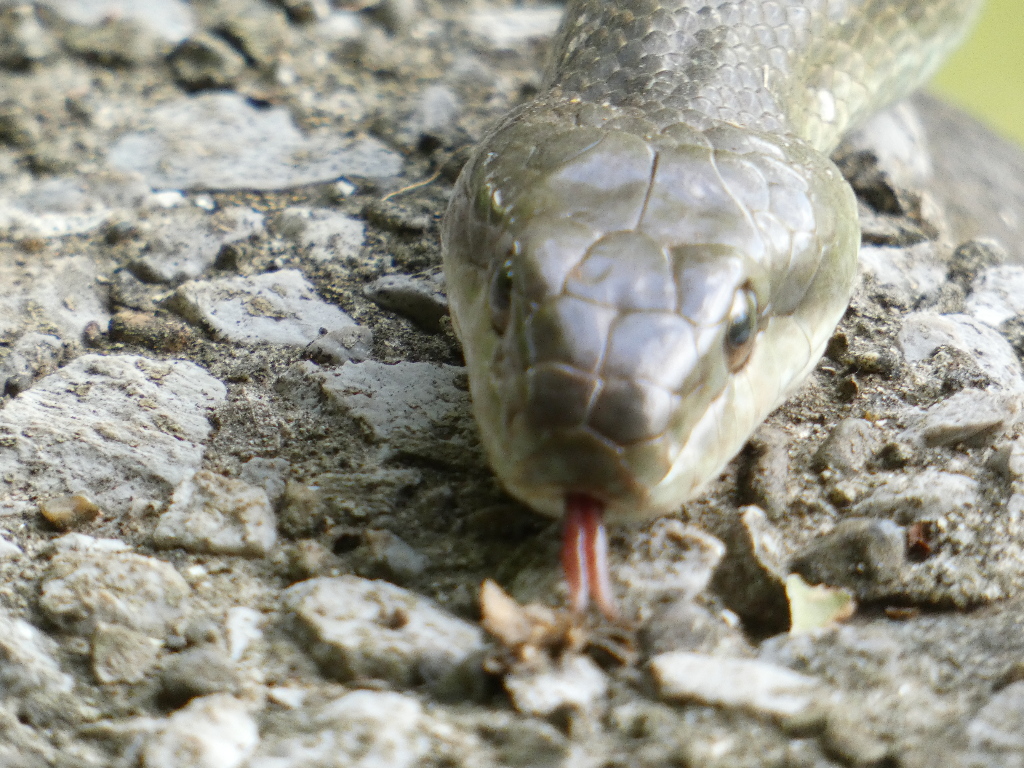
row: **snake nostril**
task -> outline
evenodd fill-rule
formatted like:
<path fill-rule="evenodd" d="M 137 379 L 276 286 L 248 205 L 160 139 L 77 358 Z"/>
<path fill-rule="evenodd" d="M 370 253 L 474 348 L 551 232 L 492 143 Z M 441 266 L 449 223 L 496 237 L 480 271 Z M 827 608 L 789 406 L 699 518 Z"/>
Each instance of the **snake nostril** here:
<path fill-rule="evenodd" d="M 513 285 L 512 262 L 511 256 L 498 266 L 493 272 L 491 278 L 488 301 L 492 328 L 499 334 L 503 334 L 507 328 L 511 317 L 512 290 Z"/>

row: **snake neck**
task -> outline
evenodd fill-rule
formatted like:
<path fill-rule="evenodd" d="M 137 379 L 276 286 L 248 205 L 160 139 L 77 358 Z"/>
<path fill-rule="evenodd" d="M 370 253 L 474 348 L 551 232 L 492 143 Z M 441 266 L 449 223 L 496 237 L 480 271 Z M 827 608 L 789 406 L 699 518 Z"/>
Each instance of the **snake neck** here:
<path fill-rule="evenodd" d="M 893 0 L 772 0 L 600 0 L 571 0 L 554 45 L 548 82 L 557 95 L 597 104 L 636 109 L 662 127 L 681 119 L 700 130 L 717 121 L 770 133 L 791 133 L 820 151 L 831 152 L 844 133 L 879 109 L 920 86 L 930 78 L 951 49 L 958 44 L 984 0 L 931 0 L 927 2 L 897 2 Z"/>

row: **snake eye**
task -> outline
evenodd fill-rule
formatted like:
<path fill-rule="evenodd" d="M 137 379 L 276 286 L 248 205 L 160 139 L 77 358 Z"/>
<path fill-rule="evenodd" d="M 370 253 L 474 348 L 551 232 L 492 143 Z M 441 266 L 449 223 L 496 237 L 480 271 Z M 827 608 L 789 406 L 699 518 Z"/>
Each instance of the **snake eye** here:
<path fill-rule="evenodd" d="M 742 368 L 750 356 L 758 331 L 758 302 L 754 291 L 748 286 L 743 286 L 736 291 L 727 321 L 727 327 L 725 337 L 725 349 L 730 370 L 736 372 Z"/>
<path fill-rule="evenodd" d="M 491 324 L 495 331 L 500 334 L 504 333 L 510 320 L 512 291 L 513 284 L 512 261 L 511 257 L 503 262 L 492 274 L 489 293 L 489 304 Z"/>

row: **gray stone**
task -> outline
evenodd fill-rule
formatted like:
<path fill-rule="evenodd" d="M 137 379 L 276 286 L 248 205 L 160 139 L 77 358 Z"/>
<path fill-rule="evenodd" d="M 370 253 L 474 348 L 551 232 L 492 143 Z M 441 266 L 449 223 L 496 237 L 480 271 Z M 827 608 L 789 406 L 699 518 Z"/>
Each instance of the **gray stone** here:
<path fill-rule="evenodd" d="M 141 768 L 181 768 L 186 765 L 192 768 L 239 768 L 255 750 L 259 742 L 258 726 L 251 715 L 247 704 L 227 694 L 216 694 L 193 700 L 184 708 L 171 715 L 157 732 L 147 740 L 142 752 Z"/>
<path fill-rule="evenodd" d="M 231 88 L 244 71 L 246 64 L 244 57 L 220 37 L 207 34 L 199 34 L 182 41 L 168 56 L 168 61 L 176 79 L 186 90 L 219 89 Z"/>
<path fill-rule="evenodd" d="M 255 109 L 239 93 L 206 93 L 192 98 L 165 103 L 153 108 L 143 129 L 123 136 L 110 148 L 108 160 L 113 168 L 141 173 L 152 187 L 196 190 L 241 189 L 272 190 L 328 181 L 344 176 L 383 178 L 399 174 L 402 159 L 374 138 L 346 139 L 329 130 L 303 136 L 283 108 Z"/>
<path fill-rule="evenodd" d="M 263 635 L 260 627 L 263 617 L 260 613 L 251 608 L 243 606 L 236 606 L 228 609 L 225 625 L 225 630 L 230 661 L 238 662 L 243 656 L 251 644 L 261 639 Z"/>
<path fill-rule="evenodd" d="M 393 532 L 385 530 L 366 530 L 362 536 L 363 545 L 352 554 L 361 575 L 377 578 L 382 578 L 398 584 L 405 584 L 419 576 L 427 569 L 429 562 L 427 557 L 412 547 Z"/>
<path fill-rule="evenodd" d="M 608 679 L 598 666 L 587 656 L 567 655 L 551 667 L 538 671 L 528 670 L 514 671 L 504 677 L 504 685 L 516 710 L 523 714 L 538 717 L 548 717 L 557 713 L 566 714 L 573 712 L 593 712 L 607 693 Z"/>
<path fill-rule="evenodd" d="M 367 361 L 346 364 L 336 371 L 322 372 L 318 375 L 328 397 L 364 425 L 373 441 L 381 444 L 388 453 L 402 453 L 460 464 L 469 461 L 467 449 L 475 444 L 475 428 L 469 410 L 469 395 L 465 388 L 465 369 L 452 366 L 429 363 L 399 363 L 391 365 Z"/>
<path fill-rule="evenodd" d="M 972 291 L 968 296 L 965 303 L 966 313 L 989 326 L 997 327 L 1006 321 L 1024 314 L 1024 267 L 1009 264 L 990 267 L 979 274 L 972 286 Z"/>
<path fill-rule="evenodd" d="M 921 520 L 928 521 L 942 520 L 959 511 L 978 506 L 980 502 L 980 489 L 977 481 L 964 475 L 928 468 L 915 475 L 890 475 L 867 496 L 853 507 L 853 514 L 863 517 L 886 517 L 905 525 Z"/>
<path fill-rule="evenodd" d="M 182 0 L 148 0 L 144 3 L 139 3 L 134 0 L 41 0 L 40 5 L 47 6 L 67 20 L 79 25 L 98 25 L 111 18 L 131 19 L 168 41 L 176 42 L 189 34 L 195 25 L 193 14 L 187 3 Z"/>
<path fill-rule="evenodd" d="M 364 291 L 368 298 L 384 308 L 393 310 L 412 320 L 426 330 L 433 332 L 439 331 L 441 319 L 448 314 L 448 301 L 443 289 L 443 280 L 439 274 L 422 276 L 392 275 L 379 278 L 365 287 Z"/>
<path fill-rule="evenodd" d="M 370 358 L 372 354 L 373 337 L 370 328 L 354 325 L 343 329 L 323 334 L 308 346 L 306 350 L 306 356 L 324 365 L 341 365 L 347 362 L 361 362 Z"/>
<path fill-rule="evenodd" d="M 849 418 L 838 422 L 815 454 L 814 463 L 817 468 L 830 470 L 837 473 L 854 474 L 861 472 L 879 445 L 879 436 L 877 430 L 872 423 L 863 419 Z"/>
<path fill-rule="evenodd" d="M 941 346 L 945 345 L 958 350 L 970 357 L 995 384 L 1009 394 L 1020 396 L 1024 391 L 1024 376 L 1021 371 L 1021 366 L 1011 346 L 1004 337 L 988 326 L 966 315 L 941 315 L 930 312 L 921 312 L 907 315 L 896 339 L 907 363 L 916 363 L 927 359 Z"/>
<path fill-rule="evenodd" d="M 365 223 L 335 209 L 321 208 L 289 207 L 275 221 L 274 228 L 277 234 L 290 240 L 306 250 L 311 258 L 318 262 L 335 261 L 344 264 L 347 259 L 358 257 L 364 244 L 365 234 Z"/>
<path fill-rule="evenodd" d="M 875 598 L 896 582 L 906 559 L 906 531 L 891 521 L 866 518 L 848 518 L 839 522 L 833 531 L 812 541 L 790 561 L 790 569 L 799 574 L 811 584 L 819 584 L 850 589 L 860 599 Z"/>
<path fill-rule="evenodd" d="M 221 651 L 215 646 L 206 645 L 167 656 L 161 666 L 160 675 L 161 695 L 164 700 L 174 706 L 180 706 L 197 697 L 220 693 L 234 694 L 238 692 L 239 684 L 239 674 L 235 664 Z"/>
<path fill-rule="evenodd" d="M 241 467 L 240 479 L 250 485 L 264 490 L 272 505 L 276 507 L 283 497 L 287 483 L 291 465 L 286 459 L 280 458 L 271 459 L 257 457 L 249 460 Z"/>
<path fill-rule="evenodd" d="M 918 413 L 905 417 L 906 429 L 902 435 L 903 439 L 919 441 L 928 447 L 957 445 L 963 443 L 974 445 L 987 443 L 1015 420 L 1020 408 L 1020 398 L 1008 396 L 997 389 L 993 391 L 973 389 L 964 389 Z"/>
<path fill-rule="evenodd" d="M 471 33 L 486 42 L 491 48 L 499 50 L 513 50 L 531 41 L 551 36 L 557 28 L 564 9 L 556 5 L 536 5 L 538 6 L 499 8 L 482 8 L 472 11 L 467 18 L 466 24 Z"/>
<path fill-rule="evenodd" d="M 142 234 L 146 241 L 142 253 L 131 264 L 132 271 L 145 281 L 174 284 L 196 278 L 214 265 L 221 250 L 225 245 L 243 240 L 263 229 L 263 215 L 249 208 L 229 207 L 209 215 L 194 207 L 183 207 L 155 214 L 141 224 Z"/>
<path fill-rule="evenodd" d="M 56 336 L 33 332 L 29 332 L 19 338 L 0 361 L 0 392 L 7 394 L 17 394 L 27 389 L 40 377 L 54 372 L 67 351 L 63 342 Z"/>
<path fill-rule="evenodd" d="M 342 681 L 364 678 L 380 678 L 402 686 L 439 680 L 484 646 L 480 628 L 445 613 L 425 598 L 383 581 L 372 581 L 351 576 L 316 578 L 295 585 L 284 592 L 284 604 L 293 614 L 308 651 L 320 664 L 324 674 Z"/>
<path fill-rule="evenodd" d="M 31 4 L 12 4 L 0 8 L 0 66 L 13 69 L 23 69 L 46 58 L 54 52 L 56 45 L 48 32 L 40 23 Z"/>
<path fill-rule="evenodd" d="M 181 548 L 191 552 L 263 557 L 269 553 L 276 542 L 276 520 L 270 500 L 265 491 L 241 481 L 201 470 L 177 486 L 168 508 L 161 516 L 153 535 L 154 545 L 160 549 Z"/>
<path fill-rule="evenodd" d="M 212 429 L 206 415 L 225 397 L 225 386 L 197 366 L 189 362 L 148 360 L 140 357 L 85 355 L 68 364 L 7 403 L 0 413 L 0 475 L 7 494 L 53 497 L 84 492 L 108 514 L 114 515 L 164 501 L 175 486 L 198 469 L 203 455 L 203 444 Z"/>
<path fill-rule="evenodd" d="M 297 346 L 305 346 L 317 339 L 321 330 L 338 331 L 353 325 L 353 321 L 339 308 L 320 299 L 298 270 L 289 269 L 248 277 L 233 277 L 207 281 L 192 281 L 180 286 L 175 295 L 174 308 L 189 322 L 206 327 L 219 338 L 244 344 L 266 343 Z"/>
<path fill-rule="evenodd" d="M 820 703 L 827 692 L 826 688 L 817 678 L 795 672 L 787 668 L 752 659 L 714 657 L 680 651 L 656 655 L 649 663 L 659 697 L 672 701 L 685 701 L 732 709 L 741 709 L 755 714 L 786 719 L 803 715 Z"/>
<path fill-rule="evenodd" d="M 870 276 L 876 285 L 905 306 L 914 306 L 922 298 L 936 295 L 946 278 L 946 268 L 938 256 L 935 243 L 927 241 L 909 248 L 905 248 L 865 245 L 861 248 L 859 261 L 862 274 Z"/>
<path fill-rule="evenodd" d="M 3 682 L 0 692 L 0 697 L 5 703 L 34 691 L 42 695 L 58 695 L 70 692 L 74 685 L 74 678 L 62 671 L 55 657 L 58 647 L 55 642 L 26 621 L 0 614 L 0 678 Z"/>
<path fill-rule="evenodd" d="M 725 551 L 722 542 L 697 528 L 686 525 L 679 520 L 666 518 L 656 521 L 647 532 L 633 537 L 625 562 L 616 564 L 613 572 L 615 581 L 622 595 L 622 603 L 635 617 L 638 624 L 643 624 L 652 614 L 659 603 L 689 601 L 706 588 Z"/>
<path fill-rule="evenodd" d="M 41 584 L 39 606 L 48 619 L 65 631 L 83 635 L 92 635 L 101 624 L 115 624 L 157 638 L 164 637 L 172 623 L 180 619 L 192 590 L 172 565 L 154 558 L 123 552 L 81 554 L 70 552 L 57 555 L 51 562 Z"/>
<path fill-rule="evenodd" d="M 366 690 L 356 690 L 326 704 L 313 716 L 313 734 L 298 736 L 288 732 L 276 740 L 266 739 L 250 762 L 247 768 L 313 768 L 317 766 L 335 766 L 349 768 L 411 768 L 422 765 L 433 749 L 428 733 L 437 727 L 415 698 L 400 693 Z"/>
<path fill-rule="evenodd" d="M 16 179 L 5 179 L 0 191 L 0 232 L 13 237 L 33 237 L 50 238 L 91 232 L 108 220 L 140 206 L 150 191 L 137 174 L 88 172 L 72 176 L 49 176 L 41 178 L 21 176 Z"/>
<path fill-rule="evenodd" d="M 100 274 L 95 260 L 85 256 L 69 256 L 52 259 L 36 259 L 18 264 L 5 260 L 0 266 L 0 334 L 9 337 L 19 335 L 27 327 L 55 333 L 65 341 L 72 342 L 80 340 L 86 327 L 93 323 L 105 328 L 111 317 L 107 309 L 105 291 L 99 282 Z"/>
<path fill-rule="evenodd" d="M 93 673 L 97 681 L 103 684 L 113 684 L 117 683 L 136 684 L 142 682 L 158 661 L 162 645 L 160 641 L 145 634 L 117 624 L 107 624 L 102 622 L 97 625 L 91 639 L 91 660 Z"/>
<path fill-rule="evenodd" d="M 993 752 L 1014 753 L 1018 754 L 1024 752 L 1024 682 L 1015 682 L 996 692 L 967 725 L 967 734 L 971 748 Z"/>

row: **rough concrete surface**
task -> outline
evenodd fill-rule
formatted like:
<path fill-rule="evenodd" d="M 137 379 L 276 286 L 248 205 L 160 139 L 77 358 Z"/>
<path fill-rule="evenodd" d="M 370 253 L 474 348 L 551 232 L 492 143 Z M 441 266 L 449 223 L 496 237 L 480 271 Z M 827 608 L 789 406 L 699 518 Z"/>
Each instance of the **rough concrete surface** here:
<path fill-rule="evenodd" d="M 864 240 L 860 286 L 822 361 L 800 392 L 776 412 L 707 492 L 670 519 L 611 532 L 613 582 L 629 626 L 575 625 L 559 613 L 505 602 L 503 646 L 480 630 L 480 583 L 493 577 L 517 600 L 562 605 L 556 525 L 517 504 L 496 485 L 478 447 L 459 347 L 447 316 L 437 231 L 461 158 L 490 122 L 537 90 L 545 47 L 562 8 L 527 0 L 0 0 L 0 766 L 258 768 L 786 766 L 1024 766 L 1024 372 L 1024 155 L 952 109 L 923 97 L 891 109 L 849 138 L 835 158 L 858 192 Z M 801 593 L 856 612 L 844 621 L 801 633 L 788 632 L 795 573 L 810 585 Z"/>

